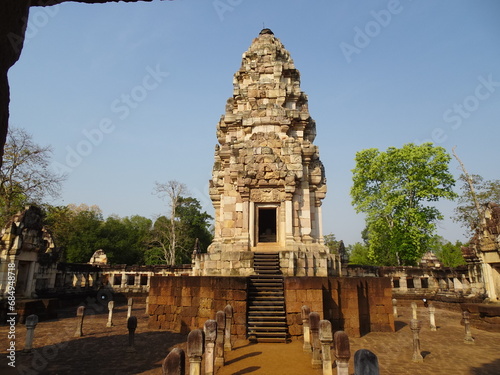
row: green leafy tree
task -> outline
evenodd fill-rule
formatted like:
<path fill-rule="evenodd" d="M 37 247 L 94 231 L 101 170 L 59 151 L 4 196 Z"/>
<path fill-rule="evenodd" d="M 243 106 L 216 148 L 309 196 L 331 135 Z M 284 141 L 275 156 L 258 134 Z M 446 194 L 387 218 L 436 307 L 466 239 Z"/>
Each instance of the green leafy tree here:
<path fill-rule="evenodd" d="M 23 209 L 26 204 L 34 204 L 41 205 L 47 196 L 54 198 L 59 196 L 61 186 L 66 177 L 57 175 L 49 168 L 53 150 L 48 146 L 41 146 L 35 143 L 32 136 L 23 129 L 10 128 L 4 151 L 3 163 L 0 169 L 0 219 L 4 225 L 15 213 Z"/>
<path fill-rule="evenodd" d="M 456 267 L 467 264 L 462 255 L 461 249 L 464 245 L 463 243 L 457 240 L 454 244 L 437 235 L 432 238 L 430 245 L 430 248 L 442 264 L 446 267 Z"/>
<path fill-rule="evenodd" d="M 331 234 L 324 235 L 324 243 L 329 249 L 331 254 L 338 254 L 340 241 L 337 241 L 335 236 L 333 233 L 329 233 Z"/>
<path fill-rule="evenodd" d="M 452 189 L 455 182 L 448 169 L 450 157 L 443 147 L 434 147 L 430 142 L 419 146 L 409 143 L 400 148 L 390 147 L 384 153 L 374 148 L 360 151 L 356 155 L 356 166 L 353 172 L 353 185 L 351 189 L 352 202 L 357 212 L 365 212 L 368 233 L 369 255 L 374 264 L 399 265 L 414 265 L 426 251 L 430 238 L 434 235 L 436 221 L 443 217 L 439 210 L 429 204 L 443 198 L 452 200 L 456 195 Z"/>
<path fill-rule="evenodd" d="M 95 251 L 99 249 L 99 243 L 101 239 L 101 226 L 103 222 L 102 211 L 96 206 L 88 206 L 83 204 L 78 206 L 74 205 L 69 205 L 65 207 L 54 207 L 46 206 L 46 215 L 45 222 L 49 229 L 53 234 L 56 245 L 64 249 L 64 259 L 69 262 L 78 263 L 87 263 Z"/>
<path fill-rule="evenodd" d="M 205 212 L 203 212 L 199 202 L 196 198 L 182 196 L 175 180 L 175 184 L 171 184 L 165 189 L 170 208 L 170 217 L 161 216 L 154 222 L 153 229 L 151 233 L 150 246 L 145 255 L 147 264 L 179 264 L 191 262 L 191 255 L 195 247 L 196 240 L 197 242 L 198 250 L 204 252 L 212 241 L 212 235 L 210 231 L 210 222 L 213 218 Z M 184 192 L 188 190 L 183 186 L 181 190 Z"/>
<path fill-rule="evenodd" d="M 96 245 L 96 249 L 102 249 L 106 254 L 110 263 L 115 264 L 125 264 L 129 265 L 136 264 L 144 264 L 144 249 L 146 246 L 149 233 L 152 223 L 150 219 L 135 215 L 136 216 L 121 218 L 112 216 L 107 218 L 101 225 L 99 231 L 99 240 Z"/>
<path fill-rule="evenodd" d="M 357 242 L 353 245 L 349 245 L 347 248 L 349 255 L 349 264 L 364 265 L 372 265 L 373 263 L 372 259 L 370 259 L 369 252 L 369 248 L 367 245 Z"/>

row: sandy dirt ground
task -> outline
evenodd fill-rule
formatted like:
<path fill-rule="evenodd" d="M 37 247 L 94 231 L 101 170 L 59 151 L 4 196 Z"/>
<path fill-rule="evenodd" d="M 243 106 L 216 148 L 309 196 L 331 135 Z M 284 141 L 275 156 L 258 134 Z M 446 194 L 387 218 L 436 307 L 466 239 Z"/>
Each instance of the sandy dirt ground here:
<path fill-rule="evenodd" d="M 38 323 L 35 331 L 34 348 L 31 353 L 23 353 L 26 330 L 25 325 L 17 325 L 16 330 L 16 369 L 7 366 L 8 326 L 0 326 L 0 374 L 45 374 L 50 375 L 61 374 L 162 374 L 161 366 L 164 358 L 173 347 L 186 348 L 186 335 L 148 329 L 144 305 L 134 306 L 133 313 L 139 320 L 135 338 L 135 352 L 128 353 L 128 333 L 126 325 L 127 305 L 116 307 L 113 319 L 114 327 L 106 328 L 107 312 L 84 317 L 84 337 L 73 337 L 76 330 L 76 308 L 60 310 L 58 319 Z M 424 307 L 419 307 L 419 317 L 424 323 L 421 332 L 421 347 L 424 363 L 412 363 L 412 335 L 408 324 L 411 314 L 409 307 L 399 307 L 399 316 L 396 322 L 396 333 L 370 333 L 360 338 L 350 338 L 351 354 L 349 373 L 354 374 L 353 356 L 356 350 L 363 348 L 371 350 L 378 356 L 381 374 L 449 374 L 500 375 L 500 334 L 473 329 L 474 344 L 464 344 L 464 327 L 460 325 L 460 312 L 436 309 L 437 332 L 431 332 L 428 325 L 428 312 Z M 311 355 L 303 351 L 301 341 L 293 341 L 287 344 L 253 344 L 243 340 L 235 341 L 232 352 L 226 352 L 226 365 L 217 371 L 217 375 L 264 374 L 271 375 L 276 374 L 319 375 L 323 372 L 311 369 Z"/>

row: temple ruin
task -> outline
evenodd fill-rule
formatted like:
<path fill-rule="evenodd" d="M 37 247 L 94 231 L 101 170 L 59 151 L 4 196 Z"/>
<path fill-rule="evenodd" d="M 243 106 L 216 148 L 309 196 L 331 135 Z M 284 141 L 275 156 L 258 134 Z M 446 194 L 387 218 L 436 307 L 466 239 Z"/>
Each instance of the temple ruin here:
<path fill-rule="evenodd" d="M 270 29 L 263 29 L 243 55 L 241 67 L 233 77 L 233 96 L 228 99 L 224 114 L 217 125 L 217 140 L 210 192 L 215 211 L 215 237 L 206 254 L 198 254 L 195 263 L 195 275 L 248 275 L 254 273 L 252 262 L 254 252 L 276 252 L 280 254 L 281 270 L 287 276 L 324 276 L 337 274 L 338 261 L 324 244 L 323 238 L 321 205 L 326 193 L 326 180 L 324 167 L 319 157 L 318 147 L 313 144 L 316 134 L 316 125 L 309 113 L 307 95 L 300 90 L 300 75 L 289 53 Z M 233 263 L 223 265 L 224 259 Z"/>

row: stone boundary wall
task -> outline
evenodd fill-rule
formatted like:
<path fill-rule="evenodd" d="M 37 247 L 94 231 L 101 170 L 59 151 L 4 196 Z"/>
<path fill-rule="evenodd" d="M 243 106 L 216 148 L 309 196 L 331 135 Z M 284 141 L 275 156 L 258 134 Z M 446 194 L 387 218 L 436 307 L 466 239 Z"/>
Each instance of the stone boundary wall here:
<path fill-rule="evenodd" d="M 350 336 L 359 337 L 369 332 L 394 332 L 394 318 L 392 314 L 392 295 L 391 280 L 387 278 L 359 278 L 309 277 L 305 278 L 293 277 L 286 277 L 285 282 L 285 298 L 287 314 L 287 321 L 290 336 L 300 336 L 302 332 L 301 307 L 307 305 L 314 311 L 319 313 L 321 319 L 331 320 L 334 331 L 343 330 Z"/>
<path fill-rule="evenodd" d="M 243 277 L 185 276 L 170 277 L 154 276 L 151 280 L 147 311 L 149 315 L 148 328 L 159 329 L 186 334 L 195 329 L 202 329 L 206 320 L 215 318 L 216 312 L 223 309 L 227 304 L 231 304 L 234 312 L 232 334 L 240 338 L 246 338 L 247 287 L 247 279 Z"/>

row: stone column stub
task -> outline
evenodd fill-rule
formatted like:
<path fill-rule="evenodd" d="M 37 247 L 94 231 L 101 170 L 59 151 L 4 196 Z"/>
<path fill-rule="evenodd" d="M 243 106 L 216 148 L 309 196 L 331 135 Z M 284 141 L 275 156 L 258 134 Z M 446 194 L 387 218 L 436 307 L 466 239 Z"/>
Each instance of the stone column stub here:
<path fill-rule="evenodd" d="M 311 335 L 312 353 L 312 357 L 311 364 L 314 369 L 322 368 L 322 364 L 320 350 L 321 352 L 321 347 L 319 339 L 319 326 L 320 318 L 319 313 L 315 312 L 311 312 L 309 315 L 309 320 Z"/>
<path fill-rule="evenodd" d="M 309 319 L 310 309 L 308 306 L 304 305 L 301 309 L 301 314 L 303 326 L 303 337 L 304 341 L 303 346 L 303 350 L 306 352 L 311 352 L 312 348 L 311 346 L 310 335 L 310 330 Z"/>
<path fill-rule="evenodd" d="M 187 353 L 189 360 L 190 365 L 189 368 L 189 375 L 201 375 L 201 364 L 203 353 L 203 341 L 204 337 L 203 331 L 199 329 L 196 329 L 191 331 L 188 335 L 187 340 Z"/>
<path fill-rule="evenodd" d="M 136 351 L 134 337 L 138 322 L 137 321 L 137 317 L 133 316 L 130 316 L 127 320 L 127 327 L 129 334 L 129 341 L 128 345 L 127 352 L 134 352 Z"/>
<path fill-rule="evenodd" d="M 337 369 L 337 375 L 348 375 L 348 363 L 351 356 L 349 338 L 347 334 L 343 331 L 337 331 L 334 335 L 334 341 L 335 353 Z"/>
<path fill-rule="evenodd" d="M 224 308 L 225 320 L 224 342 L 224 350 L 226 351 L 230 351 L 232 350 L 231 337 L 231 333 L 233 317 L 233 307 L 229 304 Z"/>
<path fill-rule="evenodd" d="M 319 338 L 321 345 L 322 364 L 323 370 L 323 375 L 333 375 L 332 367 L 331 348 L 333 342 L 332 327 L 331 322 L 327 320 L 320 320 L 319 327 Z"/>
<path fill-rule="evenodd" d="M 215 347 L 215 366 L 219 366 L 219 367 L 224 365 L 224 342 L 225 320 L 225 315 L 223 311 L 219 311 L 216 313 L 217 333 Z"/>
<path fill-rule="evenodd" d="M 25 325 L 27 330 L 26 335 L 24 352 L 30 352 L 32 351 L 34 336 L 34 331 L 39 320 L 38 316 L 34 314 L 31 315 L 30 315 L 26 318 Z"/>
<path fill-rule="evenodd" d="M 109 301 L 108 304 L 108 311 L 109 309 L 108 316 L 108 320 L 106 326 L 107 327 L 112 327 L 113 325 L 112 320 L 114 305 L 114 301 Z"/>
<path fill-rule="evenodd" d="M 215 320 L 207 320 L 204 325 L 205 343 L 205 375 L 214 375 L 214 369 L 215 353 L 214 353 L 217 334 L 217 324 Z"/>
<path fill-rule="evenodd" d="M 79 306 L 77 309 L 77 326 L 76 331 L 74 336 L 76 337 L 80 337 L 83 336 L 83 324 L 85 313 L 85 306 Z"/>
<path fill-rule="evenodd" d="M 379 365 L 377 356 L 369 350 L 365 349 L 360 349 L 355 352 L 354 357 L 354 364 L 355 374 L 372 375 L 379 375 Z"/>
<path fill-rule="evenodd" d="M 428 308 L 429 310 L 430 327 L 430 331 L 436 331 L 437 329 L 435 321 L 435 308 L 433 304 L 434 303 L 430 303 Z"/>
<path fill-rule="evenodd" d="M 422 325 L 421 321 L 415 319 L 411 319 L 410 322 L 410 328 L 412 332 L 413 336 L 413 352 L 412 361 L 415 362 L 423 362 L 423 358 L 421 354 L 420 347 L 420 342 L 419 333 Z"/>
<path fill-rule="evenodd" d="M 180 348 L 175 348 L 167 355 L 162 364 L 162 375 L 185 375 L 185 352 Z"/>
<path fill-rule="evenodd" d="M 466 310 L 462 312 L 462 314 L 464 325 L 465 333 L 464 342 L 468 344 L 473 344 L 475 340 L 474 339 L 471 333 L 470 326 L 470 313 Z"/>

